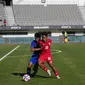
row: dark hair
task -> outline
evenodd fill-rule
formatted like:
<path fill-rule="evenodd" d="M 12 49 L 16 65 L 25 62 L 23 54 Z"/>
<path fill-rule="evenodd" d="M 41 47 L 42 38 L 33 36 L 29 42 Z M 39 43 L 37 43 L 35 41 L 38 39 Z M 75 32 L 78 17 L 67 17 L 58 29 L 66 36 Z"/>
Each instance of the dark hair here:
<path fill-rule="evenodd" d="M 38 31 L 36 34 L 35 32 L 35 37 L 40 38 L 41 38 L 41 35 Z"/>
<path fill-rule="evenodd" d="M 42 35 L 48 36 L 48 33 L 46 32 L 42 32 Z"/>

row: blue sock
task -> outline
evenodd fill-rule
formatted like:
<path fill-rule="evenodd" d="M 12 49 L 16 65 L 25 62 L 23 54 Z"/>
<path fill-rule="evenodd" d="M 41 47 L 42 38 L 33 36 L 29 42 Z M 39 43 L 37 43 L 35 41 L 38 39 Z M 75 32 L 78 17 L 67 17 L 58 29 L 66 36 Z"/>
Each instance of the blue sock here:
<path fill-rule="evenodd" d="M 27 68 L 27 74 L 30 75 L 31 69 L 32 68 Z"/>

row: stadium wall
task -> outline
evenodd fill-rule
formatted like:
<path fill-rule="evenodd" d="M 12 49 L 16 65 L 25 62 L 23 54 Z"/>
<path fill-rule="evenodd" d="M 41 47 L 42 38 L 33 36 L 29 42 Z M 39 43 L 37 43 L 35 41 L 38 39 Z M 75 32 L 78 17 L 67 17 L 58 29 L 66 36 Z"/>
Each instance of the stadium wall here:
<path fill-rule="evenodd" d="M 30 44 L 33 39 L 34 41 L 34 37 L 3 37 L 1 38 L 0 39 L 0 44 Z M 49 37 L 52 39 L 53 43 L 61 43 L 60 38 L 58 37 Z M 62 41 L 63 41 L 63 40 L 62 39 Z"/>
<path fill-rule="evenodd" d="M 0 37 L 0 44 L 30 44 L 33 39 L 34 41 L 34 37 Z M 85 42 L 85 36 L 80 36 L 70 35 L 72 36 L 68 36 L 68 43 L 78 43 Z M 52 36 L 54 37 L 50 36 L 51 40 L 52 38 L 53 43 L 64 43 L 64 37 L 62 36 Z"/>

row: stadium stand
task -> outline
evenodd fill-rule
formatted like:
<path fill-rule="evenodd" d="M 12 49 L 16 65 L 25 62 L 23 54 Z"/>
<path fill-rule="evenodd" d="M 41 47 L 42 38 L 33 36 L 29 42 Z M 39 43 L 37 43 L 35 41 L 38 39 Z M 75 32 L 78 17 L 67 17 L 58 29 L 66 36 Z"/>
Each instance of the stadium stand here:
<path fill-rule="evenodd" d="M 46 5 L 48 6 L 40 5 L 13 5 L 13 9 L 15 21 L 16 24 L 20 26 L 35 26 L 39 25 L 37 26 L 46 25 L 83 25 L 84 23 L 84 21 L 82 15 L 81 15 L 79 7 L 75 4 L 76 5 L 72 4 L 68 4 L 64 5 Z"/>
<path fill-rule="evenodd" d="M 81 6 L 79 7 L 81 12 L 81 13 L 85 23 L 85 6 Z"/>
<path fill-rule="evenodd" d="M 15 22 L 13 13 L 12 6 L 5 6 L 4 10 L 5 8 L 5 14 L 7 22 L 8 27 L 9 26 L 11 26 L 15 25 Z"/>
<path fill-rule="evenodd" d="M 3 26 L 4 25 L 3 21 L 4 23 L 5 15 L 4 8 L 3 4 L 0 4 L 0 26 Z"/>

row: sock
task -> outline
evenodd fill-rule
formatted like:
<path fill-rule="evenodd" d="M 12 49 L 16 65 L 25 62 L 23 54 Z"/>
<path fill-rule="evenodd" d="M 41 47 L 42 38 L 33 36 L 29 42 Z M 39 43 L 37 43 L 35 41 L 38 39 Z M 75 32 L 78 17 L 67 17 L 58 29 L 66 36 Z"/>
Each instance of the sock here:
<path fill-rule="evenodd" d="M 47 72 L 48 71 L 48 67 L 47 69 L 43 63 L 41 66 L 41 67 L 43 70 Z"/>
<path fill-rule="evenodd" d="M 29 74 L 30 76 L 31 68 L 27 68 L 27 74 Z"/>
<path fill-rule="evenodd" d="M 58 76 L 58 72 L 57 73 L 56 71 L 55 76 Z"/>
<path fill-rule="evenodd" d="M 48 68 L 44 67 L 43 70 L 47 72 L 48 70 Z"/>

